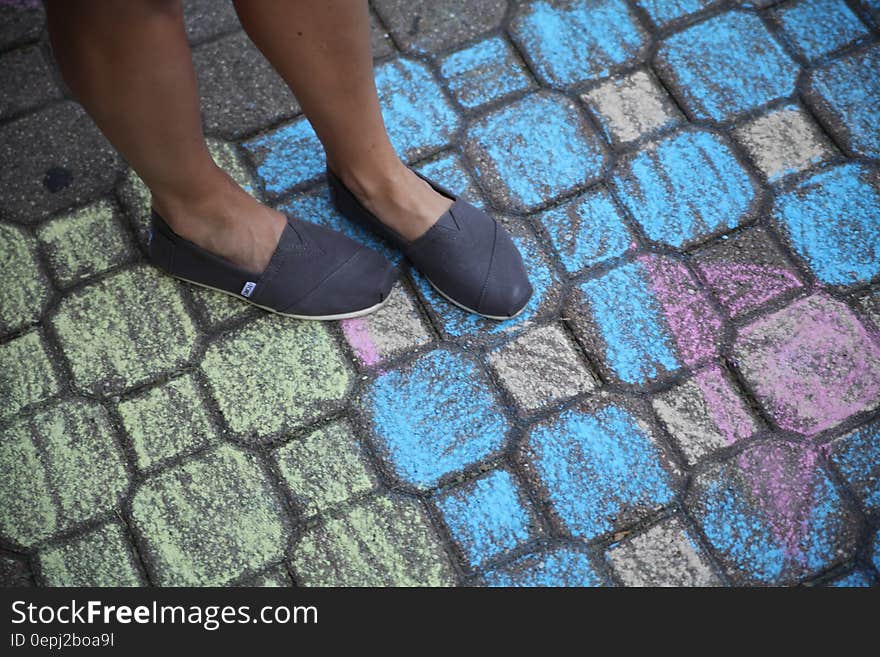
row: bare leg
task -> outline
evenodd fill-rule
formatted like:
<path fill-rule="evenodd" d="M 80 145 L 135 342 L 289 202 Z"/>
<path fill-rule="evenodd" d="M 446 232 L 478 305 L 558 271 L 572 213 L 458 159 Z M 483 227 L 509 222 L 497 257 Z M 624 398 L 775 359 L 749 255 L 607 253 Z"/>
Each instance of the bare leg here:
<path fill-rule="evenodd" d="M 178 234 L 254 272 L 262 271 L 273 253 L 286 221 L 283 216 L 255 201 L 214 164 L 207 149 L 201 128 L 196 79 L 184 30 L 180 0 L 129 0 L 123 3 L 104 0 L 48 0 L 47 5 L 51 42 L 64 78 L 104 134 L 141 177 L 152 192 L 153 206 Z"/>
<path fill-rule="evenodd" d="M 372 212 L 408 239 L 414 239 L 426 231 L 452 203 L 438 194 L 400 161 L 388 138 L 381 113 L 373 75 L 367 0 L 324 0 L 317 2 L 302 0 L 236 0 L 235 5 L 240 19 L 249 36 L 290 86 L 324 146 L 329 166 Z"/>

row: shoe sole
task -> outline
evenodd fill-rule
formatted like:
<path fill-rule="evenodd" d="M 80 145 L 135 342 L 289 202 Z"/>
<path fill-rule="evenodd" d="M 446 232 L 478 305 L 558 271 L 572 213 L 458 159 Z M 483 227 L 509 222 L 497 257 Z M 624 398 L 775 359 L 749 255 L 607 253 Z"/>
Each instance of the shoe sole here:
<path fill-rule="evenodd" d="M 383 307 L 390 300 L 390 294 L 379 303 L 367 308 L 351 312 L 329 315 L 304 315 L 285 313 L 279 311 L 253 302 L 246 298 L 225 290 L 178 276 L 165 273 L 171 277 L 200 287 L 216 291 L 271 313 L 282 316 L 296 319 L 318 321 L 331 321 L 358 318 L 372 313 Z"/>
<path fill-rule="evenodd" d="M 426 276 L 424 277 L 428 282 L 441 296 L 454 305 L 461 309 L 473 314 L 489 319 L 497 321 L 505 321 L 513 319 L 520 315 L 524 311 L 528 304 L 528 299 L 526 302 L 515 314 L 508 316 L 496 316 L 480 313 L 464 305 L 448 296 Z"/>

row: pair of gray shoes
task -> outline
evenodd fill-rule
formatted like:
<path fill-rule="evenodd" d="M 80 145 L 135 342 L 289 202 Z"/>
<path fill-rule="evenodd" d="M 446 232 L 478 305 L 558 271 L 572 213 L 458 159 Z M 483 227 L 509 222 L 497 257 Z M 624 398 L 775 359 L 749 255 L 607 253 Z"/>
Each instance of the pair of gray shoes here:
<path fill-rule="evenodd" d="M 231 294 L 272 312 L 303 319 L 330 320 L 351 318 L 369 314 L 386 303 L 399 271 L 380 254 L 335 231 L 290 216 L 267 268 L 260 274 L 244 270 L 177 235 L 158 214 L 153 211 L 149 252 L 152 263 L 175 277 Z M 328 168 L 327 177 L 334 205 L 345 217 L 368 228 L 400 249 L 441 295 L 465 310 L 499 321 L 513 317 L 523 310 L 533 292 L 519 253 L 503 227 L 485 213 L 423 177 L 438 192 L 454 201 L 452 205 L 424 235 L 411 242 L 402 237 L 369 212 Z"/>

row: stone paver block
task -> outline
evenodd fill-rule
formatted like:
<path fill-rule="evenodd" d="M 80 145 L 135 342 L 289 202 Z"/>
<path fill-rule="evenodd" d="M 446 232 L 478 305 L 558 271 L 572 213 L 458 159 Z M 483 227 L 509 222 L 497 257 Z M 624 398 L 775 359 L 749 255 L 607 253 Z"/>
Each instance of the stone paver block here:
<path fill-rule="evenodd" d="M 150 192 L 143 182 L 133 170 L 129 169 L 124 183 L 120 189 L 120 196 L 139 240 L 146 247 L 148 240 L 150 227 L 151 201 Z M 217 166 L 224 170 L 245 191 L 259 199 L 259 193 L 256 185 L 250 173 L 242 162 L 235 148 L 231 143 L 216 139 L 210 138 L 206 140 L 209 152 Z M 215 296 L 224 296 L 219 293 Z"/>
<path fill-rule="evenodd" d="M 797 252 L 807 263 L 820 281 L 830 285 L 848 285 L 866 282 L 880 274 L 880 231 L 877 226 L 880 213 L 880 170 L 853 163 L 838 165 L 821 171 L 798 183 L 795 188 L 777 197 L 772 216 L 781 227 Z"/>
<path fill-rule="evenodd" d="M 758 400 L 781 428 L 808 435 L 817 433 L 835 426 L 851 415 L 874 408 L 880 403 L 880 346 L 873 342 L 863 326 L 847 306 L 822 293 L 816 293 L 756 321 L 741 331 L 734 344 L 733 352 L 738 365 Z"/>
<path fill-rule="evenodd" d="M 488 586 L 513 587 L 595 587 L 604 585 L 603 578 L 595 570 L 589 557 L 581 550 L 560 546 L 518 558 L 506 566 L 485 574 L 484 581 Z"/>
<path fill-rule="evenodd" d="M 401 48 L 419 53 L 439 51 L 471 39 L 498 26 L 503 18 L 507 8 L 507 0 L 448 0 L 441 2 L 430 0 L 375 0 L 373 6 Z"/>
<path fill-rule="evenodd" d="M 557 308 L 562 292 L 559 276 L 533 235 L 519 225 L 508 226 L 514 242 L 521 254 L 528 276 L 533 288 L 533 295 L 521 313 L 514 318 L 501 321 L 485 319 L 463 310 L 440 295 L 426 279 L 415 270 L 411 270 L 418 290 L 427 304 L 432 308 L 442 326 L 442 330 L 450 337 L 471 340 L 490 339 L 494 336 L 519 332 Z"/>
<path fill-rule="evenodd" d="M 132 548 L 120 523 L 116 521 L 112 521 L 77 538 L 66 541 L 62 544 L 45 548 L 38 553 L 38 560 L 43 581 L 49 587 L 132 587 L 141 585 L 141 579 Z"/>
<path fill-rule="evenodd" d="M 593 390 L 596 386 L 596 381 L 583 362 L 581 356 L 564 331 L 556 324 L 533 329 L 490 353 L 488 359 L 490 365 L 503 386 L 514 399 L 521 412 L 528 413 Z"/>
<path fill-rule="evenodd" d="M 277 449 L 275 458 L 284 481 L 293 498 L 304 511 L 305 515 L 313 515 L 340 504 L 353 497 L 361 496 L 375 489 L 378 483 L 363 449 L 347 422 L 339 421 L 295 440 Z"/>
<path fill-rule="evenodd" d="M 77 290 L 62 300 L 52 322 L 70 365 L 76 385 L 94 394 L 108 394 L 121 391 L 147 382 L 183 365 L 191 358 L 196 345 L 196 329 L 184 306 L 177 283 L 148 266 L 139 265 Z"/>
<path fill-rule="evenodd" d="M 867 512 L 872 513 L 880 509 L 880 421 L 876 421 L 833 441 L 830 445 L 831 450 L 830 459 L 841 473 Z"/>
<path fill-rule="evenodd" d="M 554 94 L 539 92 L 503 107 L 472 123 L 467 135 L 466 149 L 476 168 L 476 173 L 483 188 L 499 208 L 520 211 L 534 210 L 597 179 L 601 174 L 606 157 L 604 145 L 585 121 L 579 109 L 570 99 Z"/>
<path fill-rule="evenodd" d="M 79 106 L 72 102 L 64 102 L 49 107 L 0 127 L 0 215 L 24 222 L 36 222 L 65 207 L 87 203 L 111 187 L 116 178 L 122 161 L 91 120 Z"/>
<path fill-rule="evenodd" d="M 868 35 L 868 28 L 860 21 L 843 0 L 802 0 L 794 4 L 787 5 L 777 10 L 775 15 L 787 40 L 805 60 L 814 61 L 853 42 Z"/>
<path fill-rule="evenodd" d="M 437 82 L 425 64 L 414 60 L 400 58 L 382 64 L 375 69 L 376 84 L 389 138 L 397 151 L 405 160 L 416 160 L 447 145 L 459 127 L 459 118 L 445 97 Z M 249 152 L 266 191 L 272 195 L 277 195 L 291 189 L 315 182 L 324 175 L 326 165 L 324 152 L 319 140 L 307 120 L 303 118 L 244 143 L 244 147 Z"/>
<path fill-rule="evenodd" d="M 820 458 L 817 448 L 797 447 L 784 443 L 763 443 L 755 446 L 721 464 L 715 465 L 696 477 L 687 496 L 687 502 L 720 562 L 735 584 L 790 584 L 823 571 L 850 558 L 855 550 L 857 535 L 857 520 L 842 500 L 828 476 L 819 464 Z"/>
<path fill-rule="evenodd" d="M 817 112 L 826 119 L 825 124 L 843 145 L 855 154 L 873 158 L 880 158 L 880 131 L 876 130 L 878 118 L 877 109 L 880 104 L 880 47 L 876 47 L 848 55 L 832 61 L 820 68 L 813 70 L 808 78 L 806 95 Z"/>
<path fill-rule="evenodd" d="M 836 154 L 836 150 L 830 141 L 814 122 L 812 118 L 796 105 L 787 105 L 752 120 L 734 130 L 734 137 L 746 150 L 759 170 L 773 183 L 790 174 L 797 173 Z"/>
<path fill-rule="evenodd" d="M 402 480 L 418 488 L 430 488 L 443 478 L 483 459 L 502 449 L 510 424 L 499 411 L 500 401 L 494 392 L 492 384 L 480 366 L 469 357 L 446 350 L 436 350 L 421 356 L 408 365 L 382 373 L 368 386 L 360 405 L 370 416 L 370 424 L 380 453 Z"/>
<path fill-rule="evenodd" d="M 100 406 L 73 402 L 62 402 L 27 419 L 20 420 L 6 429 L 4 439 L 0 444 L 0 461 L 4 475 L 0 483 L 0 534 L 20 545 L 29 546 L 77 524 L 109 512 L 116 507 L 128 488 L 129 479 L 122 456 L 115 442 L 109 418 Z"/>
<path fill-rule="evenodd" d="M 338 517 L 327 517 L 321 525 L 307 531 L 294 547 L 291 559 L 291 565 L 298 583 L 307 586 L 447 586 L 454 583 L 454 574 L 448 557 L 421 506 L 411 498 L 383 497 L 370 498 L 353 506 Z"/>
<path fill-rule="evenodd" d="M 754 216 L 759 196 L 758 184 L 738 161 L 726 139 L 706 130 L 688 130 L 650 143 L 643 149 L 624 157 L 617 165 L 613 181 L 619 199 L 645 231 L 649 239 L 676 247 L 688 246 L 704 240 L 712 235 L 729 231 Z"/>
<path fill-rule="evenodd" d="M 462 162 L 460 157 L 454 153 L 447 153 L 429 161 L 421 163 L 415 169 L 438 184 L 445 187 L 461 198 L 480 208 L 484 208 L 480 192 L 469 171 Z"/>
<path fill-rule="evenodd" d="M 594 408 L 582 406 L 569 409 L 530 428 L 520 457 L 542 495 L 547 501 L 554 516 L 573 537 L 589 541 L 635 521 L 671 503 L 674 497 L 674 469 L 655 441 L 656 431 L 650 424 L 643 412 L 622 401 L 611 401 Z"/>
<path fill-rule="evenodd" d="M 631 65 L 643 56 L 650 41 L 632 11 L 624 0 L 600 0 L 593 2 L 582 0 L 540 0 L 526 5 L 518 11 L 510 26 L 512 36 L 518 43 L 540 79 L 550 86 L 561 87 L 585 80 L 605 77 L 615 69 Z"/>
<path fill-rule="evenodd" d="M 876 586 L 874 578 L 866 571 L 854 571 L 849 574 L 833 581 L 827 586 L 845 588 L 866 588 Z"/>
<path fill-rule="evenodd" d="M 440 73 L 454 96 L 465 109 L 472 110 L 491 102 L 500 100 L 513 94 L 533 88 L 534 84 L 510 45 L 503 37 L 495 36 L 456 52 L 443 58 L 440 63 Z"/>
<path fill-rule="evenodd" d="M 280 588 L 293 586 L 289 574 L 285 566 L 277 566 L 270 569 L 259 575 L 241 582 L 242 586 L 250 587 L 273 588 Z"/>
<path fill-rule="evenodd" d="M 55 279 L 63 286 L 68 286 L 105 271 L 132 258 L 134 253 L 128 236 L 115 217 L 113 206 L 105 199 L 50 221 L 39 228 L 38 235 L 43 250 L 47 256 Z"/>
<path fill-rule="evenodd" d="M 14 555 L 4 553 L 0 555 L 0 586 L 7 588 L 33 587 L 34 583 L 29 567 L 25 560 Z"/>
<path fill-rule="evenodd" d="M 387 57 L 394 54 L 394 45 L 389 34 L 383 27 L 373 13 L 370 13 L 371 48 L 374 59 L 379 58 Z"/>
<path fill-rule="evenodd" d="M 559 258 L 569 274 L 578 274 L 589 268 L 620 256 L 634 245 L 633 237 L 611 195 L 602 185 L 540 214 L 538 218 Z"/>
<path fill-rule="evenodd" d="M 45 15 L 42 3 L 28 0 L 13 0 L 0 5 L 0 49 L 5 49 L 35 40 L 41 32 L 45 23 Z"/>
<path fill-rule="evenodd" d="M 14 415 L 27 406 L 43 401 L 60 392 L 60 384 L 41 338 L 41 334 L 35 330 L 0 345 L 0 398 L 5 399 L 0 414 L 0 419 L 5 419 Z"/>
<path fill-rule="evenodd" d="M 716 450 L 736 443 L 753 435 L 758 428 L 745 403 L 719 367 L 713 365 L 695 372 L 690 378 L 667 391 L 657 395 L 652 402 L 657 414 L 691 465 Z"/>
<path fill-rule="evenodd" d="M 676 21 L 684 19 L 703 10 L 720 4 L 721 0 L 637 0 L 637 4 L 644 10 L 658 27 L 664 27 Z"/>
<path fill-rule="evenodd" d="M 642 384 L 675 372 L 684 366 L 691 367 L 714 357 L 718 352 L 717 342 L 721 327 L 721 320 L 682 262 L 666 256 L 643 255 L 582 284 L 574 291 L 567 313 L 576 333 L 590 352 L 600 355 L 598 364 L 608 378 L 627 384 Z"/>
<path fill-rule="evenodd" d="M 535 519 L 524 500 L 524 496 L 513 476 L 506 470 L 496 470 L 476 480 L 447 491 L 437 497 L 437 504 L 454 540 L 460 547 L 470 565 L 476 567 L 509 551 L 536 535 L 538 531 Z"/>
<path fill-rule="evenodd" d="M 10 52 L 0 56 L 0 87 L 5 91 L 0 100 L 0 116 L 4 117 L 21 112 L 61 97 L 61 93 L 51 76 L 50 69 L 37 45 L 27 48 Z"/>
<path fill-rule="evenodd" d="M 205 408 L 202 396 L 192 375 L 185 375 L 119 403 L 117 407 L 125 429 L 135 452 L 137 467 L 142 470 L 148 470 L 176 457 L 190 453 L 216 440 L 216 432 Z"/>
<path fill-rule="evenodd" d="M 612 547 L 608 552 L 608 559 L 613 569 L 625 586 L 650 587 L 716 586 L 722 583 L 703 554 L 678 517 L 672 517 L 653 526 L 646 531 L 630 538 Z"/>
<path fill-rule="evenodd" d="M 184 12 L 184 20 L 187 36 L 191 43 L 197 43 L 241 28 L 233 3 L 229 0 L 186 0 L 183 4 Z"/>
<path fill-rule="evenodd" d="M 287 86 L 256 47 L 244 33 L 238 32 L 221 39 L 196 48 L 193 52 L 193 60 L 198 77 L 205 131 L 210 134 L 230 138 L 235 138 L 255 131 L 267 125 L 291 118 L 299 112 L 298 104 Z"/>
<path fill-rule="evenodd" d="M 733 235 L 730 239 L 713 244 L 696 252 L 695 265 L 720 303 L 733 318 L 757 309 L 782 295 L 803 287 L 794 267 L 771 239 L 764 228 L 758 227 Z"/>
<path fill-rule="evenodd" d="M 365 317 L 342 320 L 341 325 L 345 337 L 361 364 L 370 368 L 380 364 L 388 359 L 405 353 L 430 342 L 432 337 L 420 310 L 404 284 L 399 282 L 392 290 L 390 298 L 386 305 L 374 313 Z"/>
<path fill-rule="evenodd" d="M 867 292 L 854 299 L 856 306 L 866 325 L 870 333 L 880 340 L 880 289 Z"/>
<path fill-rule="evenodd" d="M 262 440 L 311 422 L 340 407 L 348 391 L 351 376 L 349 367 L 326 327 L 319 322 L 279 321 L 276 317 L 267 315 L 234 332 L 225 335 L 209 346 L 201 365 L 223 417 L 233 432 L 241 436 Z"/>
<path fill-rule="evenodd" d="M 581 96 L 601 126 L 606 139 L 617 145 L 627 144 L 658 130 L 684 123 L 684 118 L 672 100 L 650 72 L 639 70 L 633 73 L 607 80 Z"/>
<path fill-rule="evenodd" d="M 0 333 L 12 332 L 39 319 L 51 295 L 49 283 L 38 264 L 35 241 L 19 227 L 0 223 L 0 271 L 5 282 L 0 291 Z"/>
<path fill-rule="evenodd" d="M 253 454 L 228 445 L 224 445 L 149 479 L 137 489 L 131 504 L 132 527 L 146 548 L 144 559 L 155 583 L 161 586 L 220 586 L 247 573 L 259 572 L 270 564 L 279 562 L 284 556 L 289 535 L 283 503 Z"/>
<path fill-rule="evenodd" d="M 661 44 L 655 60 L 656 70 L 681 99 L 686 110 L 696 119 L 704 120 L 725 121 L 777 99 L 792 94 L 799 69 L 774 38 L 757 15 L 743 12 L 729 12 L 714 17 L 669 37 Z"/>
<path fill-rule="evenodd" d="M 873 555 L 872 562 L 876 570 L 880 572 L 880 529 L 875 534 L 873 544 Z"/>

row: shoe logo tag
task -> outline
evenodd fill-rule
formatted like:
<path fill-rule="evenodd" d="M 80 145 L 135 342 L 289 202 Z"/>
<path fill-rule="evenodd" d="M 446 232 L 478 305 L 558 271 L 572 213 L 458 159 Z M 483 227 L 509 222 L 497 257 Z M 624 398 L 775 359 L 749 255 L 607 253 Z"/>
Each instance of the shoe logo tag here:
<path fill-rule="evenodd" d="M 241 291 L 241 295 L 250 298 L 256 286 L 256 282 L 250 282 L 250 281 L 245 283 L 245 284 Z"/>

